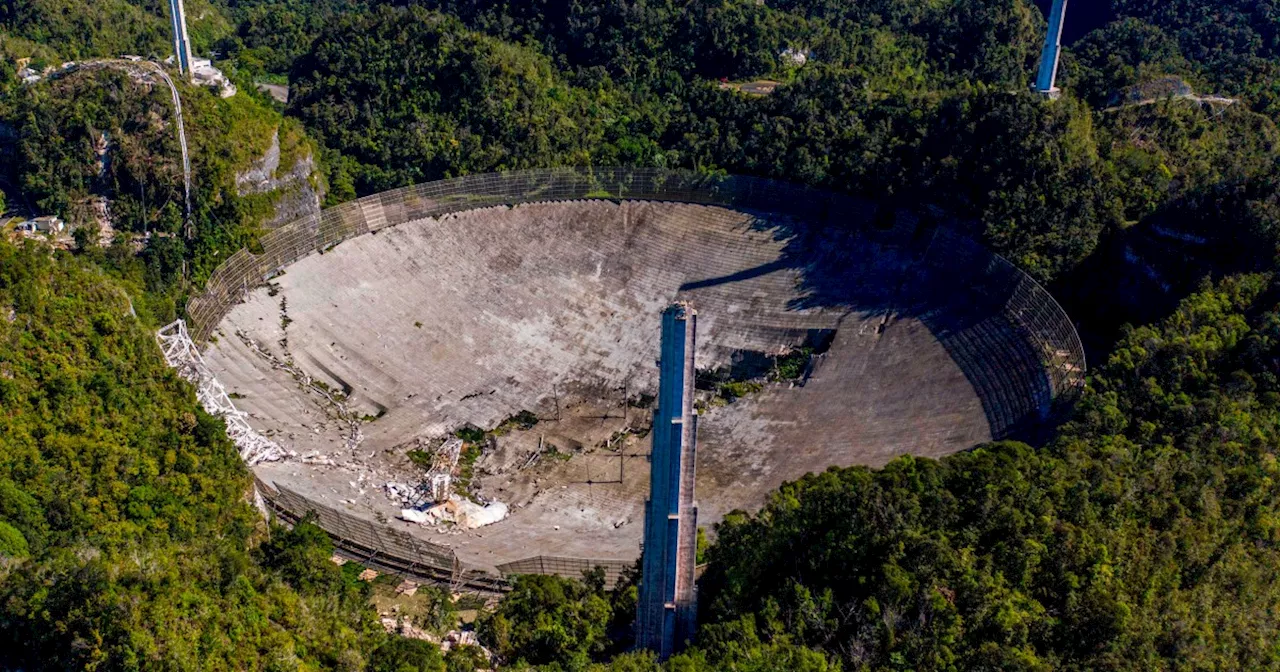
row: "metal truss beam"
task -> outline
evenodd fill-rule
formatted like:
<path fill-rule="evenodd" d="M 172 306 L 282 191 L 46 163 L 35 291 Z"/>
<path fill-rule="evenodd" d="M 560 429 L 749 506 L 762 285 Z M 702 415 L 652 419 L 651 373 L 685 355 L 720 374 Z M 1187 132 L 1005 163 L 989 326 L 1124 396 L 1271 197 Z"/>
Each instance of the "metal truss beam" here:
<path fill-rule="evenodd" d="M 236 446 L 242 459 L 250 466 L 267 461 L 279 461 L 296 455 L 254 429 L 248 422 L 246 413 L 237 409 L 224 388 L 203 360 L 197 347 L 188 332 L 184 321 L 180 319 L 160 329 L 157 333 L 157 339 L 167 364 L 176 370 L 179 376 L 195 385 L 197 400 L 207 412 L 225 421 L 228 436 Z"/>

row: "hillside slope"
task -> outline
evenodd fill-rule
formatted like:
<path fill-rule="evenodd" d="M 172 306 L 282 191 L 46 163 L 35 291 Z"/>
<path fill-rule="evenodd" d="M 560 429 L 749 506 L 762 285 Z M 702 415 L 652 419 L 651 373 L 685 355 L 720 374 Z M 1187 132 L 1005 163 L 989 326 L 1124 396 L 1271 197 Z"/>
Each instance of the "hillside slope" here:
<path fill-rule="evenodd" d="M 16 247 L 0 241 L 0 667 L 11 669 L 275 669 L 331 667 L 345 660 L 358 661 L 381 640 L 380 630 L 371 634 L 363 589 L 331 563 L 326 539 L 276 532 L 273 543 L 255 552 L 264 525 L 245 499 L 251 481 L 221 425 L 197 406 L 192 389 L 167 369 L 150 330 L 133 317 L 127 294 L 103 274 L 64 253 L 52 256 L 39 246 Z"/>

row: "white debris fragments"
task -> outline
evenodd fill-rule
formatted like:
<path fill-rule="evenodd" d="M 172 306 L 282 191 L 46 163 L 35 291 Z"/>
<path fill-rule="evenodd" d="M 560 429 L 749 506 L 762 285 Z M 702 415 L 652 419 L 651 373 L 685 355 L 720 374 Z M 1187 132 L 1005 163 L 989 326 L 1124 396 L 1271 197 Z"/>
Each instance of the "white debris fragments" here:
<path fill-rule="evenodd" d="M 180 319 L 158 330 L 157 338 L 167 364 L 178 371 L 179 376 L 196 386 L 197 399 L 203 408 L 212 415 L 222 418 L 226 422 L 228 436 L 237 447 L 241 458 L 250 466 L 266 461 L 280 461 L 293 454 L 253 429 L 246 419 L 247 415 L 235 407 L 225 389 L 204 362 L 197 347 L 190 337 L 184 321 Z"/>
<path fill-rule="evenodd" d="M 464 529 L 473 529 L 498 522 L 506 518 L 510 510 L 506 503 L 495 501 L 484 506 L 454 495 L 445 501 L 425 509 L 402 509 L 399 517 L 406 521 L 432 527 L 447 523 L 452 523 Z"/>

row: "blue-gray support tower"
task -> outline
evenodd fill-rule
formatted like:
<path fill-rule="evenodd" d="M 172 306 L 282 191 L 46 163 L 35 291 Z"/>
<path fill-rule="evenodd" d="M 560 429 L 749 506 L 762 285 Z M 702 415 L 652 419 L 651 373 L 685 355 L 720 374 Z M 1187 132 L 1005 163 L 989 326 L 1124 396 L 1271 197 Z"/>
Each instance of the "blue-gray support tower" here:
<path fill-rule="evenodd" d="M 175 53 L 175 62 L 181 74 L 191 77 L 192 72 L 191 65 L 192 57 L 188 34 L 185 21 L 185 13 L 183 0 L 169 0 Z"/>
<path fill-rule="evenodd" d="M 694 502 L 697 415 L 693 407 L 695 374 L 696 312 L 687 303 L 676 303 L 663 311 L 658 402 L 652 430 L 651 489 L 646 508 L 641 577 L 637 609 L 636 635 L 637 647 L 653 650 L 664 661 L 693 637 L 696 621 L 695 567 L 697 512 Z"/>
<path fill-rule="evenodd" d="M 1043 50 L 1035 89 L 1040 93 L 1050 97 L 1056 97 L 1059 91 L 1056 85 L 1056 77 L 1060 56 L 1061 38 L 1067 0 L 1054 0 L 1049 15 L 1049 25 Z"/>

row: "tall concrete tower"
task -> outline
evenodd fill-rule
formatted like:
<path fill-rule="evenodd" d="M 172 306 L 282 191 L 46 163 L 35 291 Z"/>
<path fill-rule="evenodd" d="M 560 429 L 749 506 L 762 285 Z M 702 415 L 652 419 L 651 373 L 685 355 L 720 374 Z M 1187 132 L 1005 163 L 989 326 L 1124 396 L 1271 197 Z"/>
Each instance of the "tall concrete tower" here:
<path fill-rule="evenodd" d="M 175 61 L 180 73 L 190 77 L 192 72 L 191 67 L 192 60 L 191 51 L 185 20 L 185 13 L 183 0 L 169 0 L 174 39 Z"/>
<path fill-rule="evenodd" d="M 693 407 L 695 374 L 696 312 L 684 302 L 672 305 L 663 312 L 658 403 L 652 430 L 651 491 L 646 507 L 641 581 L 639 588 L 636 629 L 637 647 L 651 649 L 664 661 L 693 637 L 696 621 L 696 591 L 694 582 L 697 517 L 694 496 L 697 415 Z"/>
<path fill-rule="evenodd" d="M 1038 77 L 1036 83 L 1036 91 L 1051 98 L 1056 98 L 1059 93 L 1056 83 L 1056 78 L 1060 55 L 1060 45 L 1067 0 L 1054 0 L 1049 15 L 1049 26 L 1042 54 Z"/>

